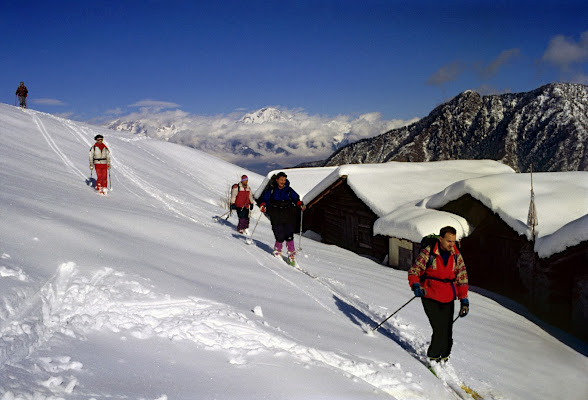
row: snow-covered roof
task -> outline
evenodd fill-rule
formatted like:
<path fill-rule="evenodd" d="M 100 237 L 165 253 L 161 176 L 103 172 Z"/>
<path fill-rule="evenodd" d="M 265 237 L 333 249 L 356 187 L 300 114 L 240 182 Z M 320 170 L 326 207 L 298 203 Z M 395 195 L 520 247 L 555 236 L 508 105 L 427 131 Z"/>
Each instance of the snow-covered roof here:
<path fill-rule="evenodd" d="M 455 160 L 451 161 L 420 162 L 391 162 L 379 164 L 359 164 L 339 166 L 304 196 L 303 201 L 308 204 L 341 177 L 347 176 L 347 183 L 357 196 L 377 215 L 381 217 L 406 204 L 415 204 L 424 198 L 440 191 L 452 183 L 465 179 L 492 174 L 514 173 L 513 169 L 499 162 L 490 160 Z"/>
<path fill-rule="evenodd" d="M 582 171 L 565 172 L 533 173 L 534 199 L 538 220 L 535 230 L 536 237 L 535 250 L 541 258 L 546 258 L 567 248 L 588 240 L 588 172 Z M 517 233 L 532 240 L 532 231 L 527 222 L 530 200 L 531 178 L 530 174 L 503 174 L 487 176 L 458 182 L 425 200 L 419 205 L 428 208 L 438 208 L 466 194 L 471 195 L 493 211 Z"/>
<path fill-rule="evenodd" d="M 272 175 L 282 172 L 286 173 L 291 186 L 299 195 L 303 199 L 305 195 L 330 174 L 338 167 L 318 167 L 316 168 L 297 168 L 273 170 L 268 173 L 260 186 L 256 190 L 254 194 L 255 198 L 259 198 Z"/>

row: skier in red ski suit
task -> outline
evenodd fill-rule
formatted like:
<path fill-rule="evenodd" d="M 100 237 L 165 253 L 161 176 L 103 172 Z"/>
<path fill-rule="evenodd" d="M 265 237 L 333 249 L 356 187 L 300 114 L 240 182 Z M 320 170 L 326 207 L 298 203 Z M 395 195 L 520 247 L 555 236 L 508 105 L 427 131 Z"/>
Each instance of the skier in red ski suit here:
<path fill-rule="evenodd" d="M 90 149 L 89 156 L 90 170 L 95 169 L 97 178 L 96 181 L 96 190 L 100 193 L 105 194 L 108 187 L 107 177 L 108 175 L 108 171 L 111 167 L 110 158 L 110 152 L 106 145 L 103 142 L 103 136 L 99 134 L 94 137 L 96 142 Z"/>

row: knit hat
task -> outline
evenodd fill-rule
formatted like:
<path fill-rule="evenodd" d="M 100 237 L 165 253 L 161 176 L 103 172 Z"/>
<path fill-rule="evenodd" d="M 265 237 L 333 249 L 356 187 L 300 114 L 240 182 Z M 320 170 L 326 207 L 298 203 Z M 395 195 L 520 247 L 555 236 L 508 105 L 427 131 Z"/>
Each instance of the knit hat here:
<path fill-rule="evenodd" d="M 247 175 L 242 175 L 241 179 L 242 183 L 244 181 L 248 181 L 248 179 Z"/>
<path fill-rule="evenodd" d="M 95 136 L 94 139 L 95 140 L 101 139 L 105 138 L 101 135 L 99 134 Z"/>

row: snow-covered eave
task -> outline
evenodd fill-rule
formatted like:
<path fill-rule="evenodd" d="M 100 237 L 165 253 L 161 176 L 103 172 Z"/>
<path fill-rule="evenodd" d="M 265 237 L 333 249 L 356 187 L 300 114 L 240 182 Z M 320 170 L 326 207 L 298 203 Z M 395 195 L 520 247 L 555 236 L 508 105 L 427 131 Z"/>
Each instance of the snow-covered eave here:
<path fill-rule="evenodd" d="M 468 236 L 471 232 L 472 228 L 466 219 L 458 215 L 443 211 L 412 205 L 405 205 L 376 220 L 374 224 L 374 235 L 381 235 L 393 238 L 408 240 L 417 243 L 425 236 L 433 233 L 437 235 L 442 227 L 451 226 L 455 228 L 457 232 L 457 238 L 461 239 Z"/>

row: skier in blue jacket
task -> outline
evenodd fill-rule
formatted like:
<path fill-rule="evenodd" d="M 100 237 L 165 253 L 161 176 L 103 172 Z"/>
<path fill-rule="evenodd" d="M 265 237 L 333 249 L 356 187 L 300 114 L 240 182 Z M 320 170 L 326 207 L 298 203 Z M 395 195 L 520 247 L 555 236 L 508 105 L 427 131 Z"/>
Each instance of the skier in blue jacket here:
<path fill-rule="evenodd" d="M 260 198 L 260 210 L 269 215 L 274 235 L 276 239 L 273 252 L 274 256 L 281 256 L 284 240 L 286 243 L 288 254 L 288 262 L 293 265 L 295 264 L 295 253 L 294 236 L 297 214 L 297 208 L 306 209 L 300 198 L 300 197 L 290 186 L 287 176 L 284 172 L 279 172 L 274 181 L 271 181 L 268 187 L 262 194 Z"/>

